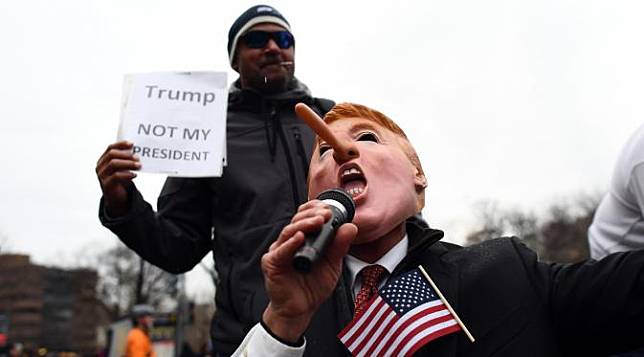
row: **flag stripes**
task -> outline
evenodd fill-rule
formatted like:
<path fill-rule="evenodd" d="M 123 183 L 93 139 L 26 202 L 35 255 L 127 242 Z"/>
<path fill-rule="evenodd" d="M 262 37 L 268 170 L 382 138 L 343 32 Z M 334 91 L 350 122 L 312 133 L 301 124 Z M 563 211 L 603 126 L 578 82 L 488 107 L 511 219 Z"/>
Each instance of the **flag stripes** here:
<path fill-rule="evenodd" d="M 396 279 L 384 287 L 365 304 L 367 308 L 362 312 L 355 316 L 353 321 L 337 335 L 353 356 L 410 356 L 427 343 L 435 339 L 461 329 L 459 324 L 443 302 L 428 284 L 426 284 L 416 269 Z"/>

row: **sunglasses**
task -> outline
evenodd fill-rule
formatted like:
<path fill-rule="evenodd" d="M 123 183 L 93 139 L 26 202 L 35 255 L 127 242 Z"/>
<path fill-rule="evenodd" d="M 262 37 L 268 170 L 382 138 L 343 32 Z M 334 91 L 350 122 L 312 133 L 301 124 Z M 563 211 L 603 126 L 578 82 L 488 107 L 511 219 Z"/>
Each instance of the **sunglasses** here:
<path fill-rule="evenodd" d="M 290 32 L 286 31 L 266 32 L 268 31 L 250 31 L 242 36 L 242 40 L 247 47 L 256 49 L 263 48 L 267 45 L 268 41 L 271 39 L 277 44 L 279 48 L 284 49 L 291 48 L 289 47 L 293 46 L 295 41 L 293 36 Z"/>

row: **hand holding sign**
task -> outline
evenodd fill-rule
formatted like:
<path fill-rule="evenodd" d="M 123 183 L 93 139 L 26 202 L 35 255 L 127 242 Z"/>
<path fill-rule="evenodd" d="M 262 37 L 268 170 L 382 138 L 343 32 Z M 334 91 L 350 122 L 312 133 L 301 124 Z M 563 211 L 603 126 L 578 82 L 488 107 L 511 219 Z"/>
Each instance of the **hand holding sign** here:
<path fill-rule="evenodd" d="M 132 154 L 133 143 L 125 141 L 119 141 L 108 146 L 97 162 L 96 171 L 103 193 L 107 213 L 112 217 L 117 217 L 125 214 L 128 209 L 127 205 L 128 201 L 128 187 L 131 183 L 132 179 L 138 175 L 131 171 L 140 169 L 141 165 L 137 157 Z"/>
<path fill-rule="evenodd" d="M 126 213 L 128 209 L 128 192 L 133 180 L 137 175 L 134 171 L 165 173 L 181 176 L 201 177 L 206 176 L 220 176 L 225 158 L 225 133 L 227 98 L 226 74 L 214 72 L 188 72 L 184 73 L 148 73 L 125 76 L 121 121 L 118 135 L 119 141 L 109 145 L 97 162 L 96 173 L 101 185 L 106 209 L 109 216 L 117 217 Z"/>

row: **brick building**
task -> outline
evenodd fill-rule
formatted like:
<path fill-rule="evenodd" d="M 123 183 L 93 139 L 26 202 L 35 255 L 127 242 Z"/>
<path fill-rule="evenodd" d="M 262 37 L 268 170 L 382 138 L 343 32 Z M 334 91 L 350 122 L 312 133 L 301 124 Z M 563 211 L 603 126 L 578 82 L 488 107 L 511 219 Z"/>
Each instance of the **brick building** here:
<path fill-rule="evenodd" d="M 28 255 L 6 254 L 0 256 L 0 314 L 7 322 L 7 336 L 9 341 L 22 343 L 26 348 L 33 349 L 43 347 L 50 351 L 71 351 L 86 355 L 97 353 L 97 331 L 100 327 L 109 324 L 108 315 L 96 297 L 97 274 L 94 270 L 82 269 L 67 270 L 36 265 L 31 263 Z"/>

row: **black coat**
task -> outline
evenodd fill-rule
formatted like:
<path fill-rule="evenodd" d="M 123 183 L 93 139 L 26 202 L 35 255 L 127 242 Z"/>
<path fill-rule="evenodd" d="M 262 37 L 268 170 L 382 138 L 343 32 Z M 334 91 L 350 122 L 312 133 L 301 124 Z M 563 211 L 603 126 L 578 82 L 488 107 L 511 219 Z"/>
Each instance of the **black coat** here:
<path fill-rule="evenodd" d="M 465 248 L 447 243 L 437 242 L 443 235 L 441 231 L 429 229 L 422 221 L 412 220 L 407 225 L 410 246 L 408 254 L 393 273 L 392 277 L 422 264 L 477 341 L 471 343 L 463 332 L 456 332 L 430 342 L 415 354 L 421 356 L 606 356 L 616 352 L 632 350 L 644 341 L 644 251 L 614 254 L 600 261 L 590 261 L 569 265 L 539 263 L 535 254 L 515 238 L 502 238 Z M 352 319 L 353 305 L 349 289 L 348 274 L 344 274 L 343 279 L 330 298 L 315 315 L 306 333 L 307 345 L 305 356 L 343 356 L 349 355 L 336 336 Z"/>
<path fill-rule="evenodd" d="M 306 124 L 295 116 L 294 105 L 299 102 L 305 102 L 322 116 L 334 104 L 330 101 L 312 98 L 304 85 L 296 81 L 293 90 L 269 97 L 233 86 L 229 95 L 227 119 L 227 164 L 221 178 L 168 178 L 158 199 L 158 214 L 154 212 L 135 187 L 131 187 L 131 210 L 126 216 L 116 219 L 106 217 L 101 203 L 99 216 L 103 225 L 110 229 L 128 246 L 149 262 L 172 273 L 182 273 L 190 270 L 212 250 L 220 281 L 216 288 L 216 310 L 211 331 L 215 351 L 225 354 L 231 354 L 247 332 L 259 319 L 268 301 L 265 293 L 259 261 L 262 255 L 290 220 L 300 204 L 306 201 L 306 179 L 315 135 Z"/>

